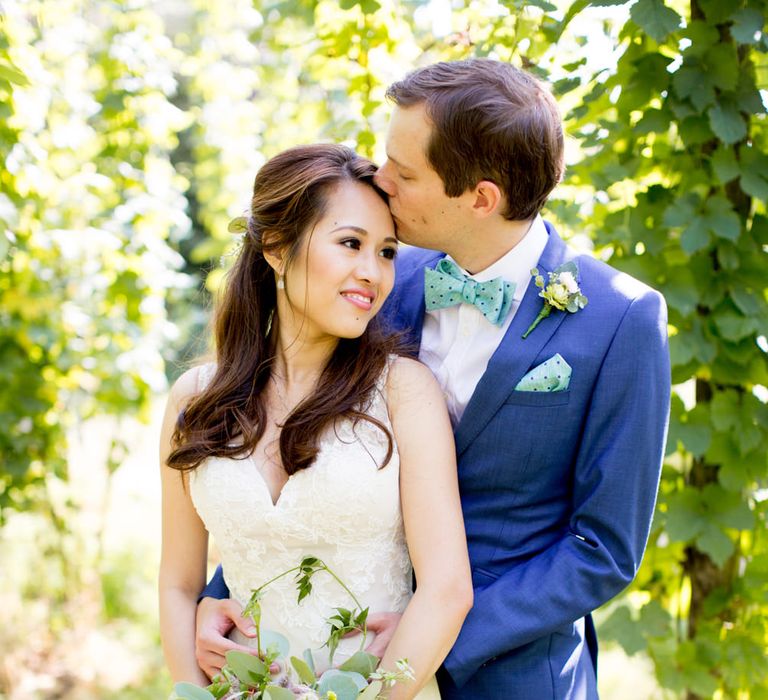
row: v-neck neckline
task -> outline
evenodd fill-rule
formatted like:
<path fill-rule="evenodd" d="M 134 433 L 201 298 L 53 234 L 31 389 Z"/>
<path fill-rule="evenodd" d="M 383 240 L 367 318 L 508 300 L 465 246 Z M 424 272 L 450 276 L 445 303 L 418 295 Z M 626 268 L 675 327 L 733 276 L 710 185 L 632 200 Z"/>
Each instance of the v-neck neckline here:
<path fill-rule="evenodd" d="M 293 478 L 298 472 L 293 474 L 289 474 L 287 479 L 278 492 L 276 499 L 273 496 L 270 486 L 255 459 L 253 453 L 249 456 L 248 460 L 257 474 L 259 480 L 262 485 L 268 500 L 274 510 L 276 509 L 282 500 L 285 491 Z"/>

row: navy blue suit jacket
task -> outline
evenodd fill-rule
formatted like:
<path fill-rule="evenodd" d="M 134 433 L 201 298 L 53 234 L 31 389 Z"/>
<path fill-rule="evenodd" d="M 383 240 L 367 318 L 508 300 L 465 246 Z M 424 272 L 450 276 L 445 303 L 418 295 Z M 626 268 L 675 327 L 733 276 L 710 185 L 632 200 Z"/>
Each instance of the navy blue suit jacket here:
<path fill-rule="evenodd" d="M 547 223 L 549 240 L 537 266 L 543 275 L 569 260 L 577 260 L 580 285 L 589 305 L 576 313 L 552 312 L 525 340 L 521 337 L 542 308 L 539 289 L 531 283 L 508 330 L 491 359 L 455 431 L 460 488 L 476 602 L 438 676 L 444 700 L 459 698 L 554 700 L 596 697 L 596 638 L 589 613 L 617 594 L 632 580 L 642 559 L 654 508 L 666 434 L 670 396 L 670 375 L 665 304 L 660 294 L 636 280 L 588 256 L 576 255 Z M 418 249 L 404 251 L 398 264 L 396 291 L 387 303 L 391 321 L 418 345 L 424 315 L 423 268 L 436 265 L 442 254 Z M 558 352 L 573 369 L 568 390 L 546 394 L 513 390 L 527 372 Z"/>
<path fill-rule="evenodd" d="M 645 547 L 655 503 L 669 412 L 670 376 L 665 305 L 660 293 L 588 256 L 577 256 L 547 223 L 549 240 L 537 266 L 543 275 L 571 259 L 579 265 L 579 284 L 589 304 L 577 313 L 553 312 L 525 339 L 520 338 L 542 308 L 537 288 L 531 283 L 504 338 L 491 359 L 455 431 L 460 489 L 475 593 L 474 605 L 438 676 L 444 700 L 572 700 L 597 697 L 595 672 L 597 648 L 590 612 L 620 592 L 634 578 Z M 410 248 L 399 255 L 396 286 L 383 313 L 418 346 L 424 314 L 423 268 L 435 265 L 443 254 Z M 518 392 L 513 388 L 528 371 L 558 352 L 573 369 L 568 390 L 549 393 Z M 227 590 L 212 586 L 204 594 L 223 598 Z"/>

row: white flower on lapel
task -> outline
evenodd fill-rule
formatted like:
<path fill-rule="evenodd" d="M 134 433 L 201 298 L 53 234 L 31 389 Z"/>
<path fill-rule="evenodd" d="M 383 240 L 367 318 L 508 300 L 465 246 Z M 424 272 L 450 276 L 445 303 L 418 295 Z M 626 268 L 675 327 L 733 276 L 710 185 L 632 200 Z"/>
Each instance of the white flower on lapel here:
<path fill-rule="evenodd" d="M 567 290 L 569 294 L 580 293 L 580 290 L 577 282 L 572 272 L 568 271 L 562 271 L 559 276 L 559 281 Z"/>
<path fill-rule="evenodd" d="M 543 277 L 535 267 L 531 270 L 536 286 L 541 289 L 538 296 L 544 300 L 544 304 L 537 317 L 522 336 L 524 340 L 543 319 L 550 315 L 553 309 L 575 313 L 586 306 L 588 301 L 587 297 L 582 294 L 577 281 L 578 267 L 575 260 L 564 264 L 552 272 L 547 273 L 548 279 L 546 285 Z"/>

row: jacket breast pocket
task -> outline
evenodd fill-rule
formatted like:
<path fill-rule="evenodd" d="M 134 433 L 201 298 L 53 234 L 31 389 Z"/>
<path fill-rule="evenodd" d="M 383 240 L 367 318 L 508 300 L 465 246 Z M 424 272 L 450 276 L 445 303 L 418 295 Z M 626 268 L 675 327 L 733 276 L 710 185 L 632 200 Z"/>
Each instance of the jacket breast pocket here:
<path fill-rule="evenodd" d="M 570 400 L 571 391 L 568 390 L 564 391 L 551 392 L 523 391 L 514 391 L 509 395 L 505 401 L 505 405 L 515 406 L 538 407 L 547 407 L 562 406 L 568 404 Z"/>

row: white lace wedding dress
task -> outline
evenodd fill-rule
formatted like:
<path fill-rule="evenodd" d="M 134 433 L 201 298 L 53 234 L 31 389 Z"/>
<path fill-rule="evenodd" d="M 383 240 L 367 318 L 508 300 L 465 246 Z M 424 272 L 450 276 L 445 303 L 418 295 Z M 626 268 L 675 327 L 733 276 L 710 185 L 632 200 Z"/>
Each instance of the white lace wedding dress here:
<path fill-rule="evenodd" d="M 190 491 L 193 503 L 220 551 L 225 579 L 232 597 L 244 605 L 253 590 L 282 572 L 298 565 L 302 558 L 313 555 L 323 560 L 372 612 L 403 611 L 411 596 L 412 570 L 406 546 L 399 497 L 399 458 L 396 447 L 388 465 L 380 469 L 388 447 L 384 433 L 368 421 L 351 422 L 345 419 L 322 436 L 316 460 L 311 467 L 291 475 L 275 504 L 266 483 L 251 459 L 209 458 L 191 474 Z M 278 631 L 290 641 L 291 654 L 301 658 L 304 649 L 311 648 L 318 673 L 328 668 L 328 648 L 323 646 L 330 630 L 327 621 L 335 607 L 354 608 L 354 601 L 328 573 L 321 571 L 312 577 L 312 592 L 299 604 L 293 575 L 269 585 L 262 599 L 262 629 Z M 391 429 L 383 387 L 383 377 L 367 411 Z M 342 640 L 333 660 L 337 666 L 359 649 L 360 636 Z M 435 678 L 417 695 L 418 700 L 440 700 Z M 200 387 L 211 380 L 213 365 L 204 365 L 200 371 Z M 232 636 L 238 643 L 254 645 L 255 641 L 236 633 Z"/>

